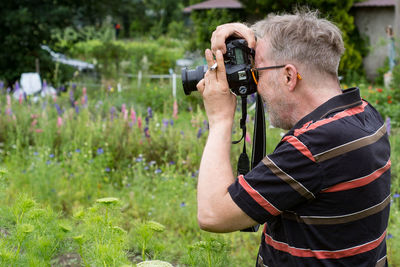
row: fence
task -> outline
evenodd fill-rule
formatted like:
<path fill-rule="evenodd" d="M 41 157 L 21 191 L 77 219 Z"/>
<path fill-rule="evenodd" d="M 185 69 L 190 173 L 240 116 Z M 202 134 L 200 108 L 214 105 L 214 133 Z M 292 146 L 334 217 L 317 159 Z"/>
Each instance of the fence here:
<path fill-rule="evenodd" d="M 171 79 L 172 85 L 172 93 L 174 98 L 176 98 L 177 78 L 178 77 L 176 73 L 172 72 L 170 73 L 172 74 L 143 74 L 142 71 L 139 71 L 138 74 L 124 74 L 125 77 L 132 78 L 137 78 L 138 86 L 140 88 L 142 81 L 143 78 L 156 79 Z M 179 75 L 179 79 L 181 78 Z"/>

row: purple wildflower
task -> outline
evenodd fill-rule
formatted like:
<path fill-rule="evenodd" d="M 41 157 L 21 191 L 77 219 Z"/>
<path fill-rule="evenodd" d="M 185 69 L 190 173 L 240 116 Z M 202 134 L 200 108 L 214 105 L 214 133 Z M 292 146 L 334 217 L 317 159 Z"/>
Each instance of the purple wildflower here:
<path fill-rule="evenodd" d="M 180 133 L 183 137 L 184 135 L 184 131 L 181 130 Z"/>
<path fill-rule="evenodd" d="M 4 86 L 4 82 L 2 81 L 0 81 L 0 90 L 2 90 Z"/>
<path fill-rule="evenodd" d="M 164 119 L 163 118 L 162 123 L 165 128 L 168 127 L 169 123 L 170 122 L 166 119 Z"/>
<path fill-rule="evenodd" d="M 34 153 L 33 151 L 33 155 L 37 156 L 38 154 L 39 156 L 39 153 L 35 151 Z"/>
<path fill-rule="evenodd" d="M 97 149 L 97 155 L 100 155 L 104 153 L 104 151 L 101 147 Z"/>
<path fill-rule="evenodd" d="M 148 170 L 149 168 L 150 167 L 146 166 L 145 165 L 144 170 Z"/>
<path fill-rule="evenodd" d="M 174 124 L 174 120 L 172 119 L 170 119 L 170 125 L 173 126 Z"/>
<path fill-rule="evenodd" d="M 169 164 L 171 165 L 175 165 L 175 162 L 174 161 L 170 161 Z"/>
<path fill-rule="evenodd" d="M 138 162 L 142 162 L 143 160 L 143 159 L 142 155 L 139 155 L 136 159 L 135 161 Z"/>
<path fill-rule="evenodd" d="M 74 82 L 72 85 L 72 89 L 75 90 L 77 86 Z"/>
<path fill-rule="evenodd" d="M 50 165 L 51 163 L 50 159 L 49 161 L 48 159 L 46 162 L 47 165 Z"/>
<path fill-rule="evenodd" d="M 149 123 L 149 119 L 151 119 L 147 116 L 146 115 L 145 120 L 147 126 Z"/>
<path fill-rule="evenodd" d="M 162 172 L 162 170 L 158 168 L 158 169 L 155 170 L 155 174 L 158 174 Z"/>
<path fill-rule="evenodd" d="M 79 148 L 75 150 L 76 153 L 80 153 L 81 151 Z"/>
<path fill-rule="evenodd" d="M 202 135 L 202 130 L 200 127 L 197 133 L 197 138 L 200 138 Z"/>
<path fill-rule="evenodd" d="M 148 107 L 147 110 L 149 119 L 150 118 L 154 117 L 153 116 L 152 110 L 151 107 Z"/>
<path fill-rule="evenodd" d="M 185 207 L 186 205 L 185 201 L 184 203 L 183 201 L 180 205 L 180 207 Z"/>
<path fill-rule="evenodd" d="M 49 156 L 50 158 L 54 158 L 54 154 L 50 154 Z"/>
<path fill-rule="evenodd" d="M 108 167 L 106 167 L 105 170 L 106 172 L 110 172 L 110 168 Z"/>
<path fill-rule="evenodd" d="M 145 137 L 150 138 L 149 129 L 147 126 L 144 128 Z"/>
<path fill-rule="evenodd" d="M 393 195 L 393 198 L 399 198 L 400 196 L 400 194 L 396 193 Z"/>
<path fill-rule="evenodd" d="M 10 93 L 11 91 L 11 87 L 7 87 L 7 90 L 6 88 L 7 93 Z"/>
<path fill-rule="evenodd" d="M 15 84 L 15 91 L 18 91 L 20 88 L 18 80 Z"/>
<path fill-rule="evenodd" d="M 56 102 L 54 105 L 56 109 L 59 116 L 61 116 L 63 113 L 62 109 L 60 107 Z"/>
<path fill-rule="evenodd" d="M 75 109 L 76 113 L 79 114 L 79 110 L 80 112 L 79 107 L 78 105 L 77 105 L 76 104 Z"/>
<path fill-rule="evenodd" d="M 115 107 L 113 107 L 115 106 L 111 107 L 110 112 L 111 117 L 111 121 L 113 121 L 115 112 Z"/>
<path fill-rule="evenodd" d="M 389 239 L 393 238 L 393 235 L 389 233 L 388 232 L 387 239 Z"/>

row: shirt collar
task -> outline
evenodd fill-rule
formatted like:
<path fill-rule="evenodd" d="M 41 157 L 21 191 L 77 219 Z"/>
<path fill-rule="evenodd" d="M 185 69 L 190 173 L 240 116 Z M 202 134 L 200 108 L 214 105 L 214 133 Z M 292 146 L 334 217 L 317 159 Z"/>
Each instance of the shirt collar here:
<path fill-rule="evenodd" d="M 305 123 L 310 122 L 314 122 L 327 117 L 331 114 L 339 112 L 349 108 L 357 106 L 362 104 L 362 100 L 360 94 L 359 88 L 353 87 L 342 91 L 342 94 L 336 96 L 330 99 L 318 107 L 313 111 L 304 117 L 299 121 L 295 125 L 290 132 L 294 131 L 294 130 L 302 127 Z"/>

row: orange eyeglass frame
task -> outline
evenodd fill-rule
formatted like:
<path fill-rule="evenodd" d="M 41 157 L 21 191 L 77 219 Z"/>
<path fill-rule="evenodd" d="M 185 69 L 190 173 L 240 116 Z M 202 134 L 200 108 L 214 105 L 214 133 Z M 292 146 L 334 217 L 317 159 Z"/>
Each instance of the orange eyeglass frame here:
<path fill-rule="evenodd" d="M 256 85 L 258 85 L 258 71 L 263 70 L 274 69 L 278 68 L 282 68 L 286 66 L 287 65 L 276 65 L 278 66 L 273 66 L 257 68 L 252 68 L 251 71 L 253 79 Z M 297 78 L 300 80 L 302 80 L 301 74 L 297 73 Z"/>

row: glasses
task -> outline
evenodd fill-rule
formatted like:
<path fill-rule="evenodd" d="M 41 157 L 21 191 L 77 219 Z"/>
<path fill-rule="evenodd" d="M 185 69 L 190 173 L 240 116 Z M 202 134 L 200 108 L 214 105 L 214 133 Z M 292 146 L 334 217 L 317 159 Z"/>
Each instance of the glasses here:
<path fill-rule="evenodd" d="M 257 86 L 258 84 L 259 75 L 258 72 L 262 70 L 274 69 L 281 68 L 285 67 L 287 65 L 276 65 L 278 66 L 273 66 L 257 68 L 252 68 L 251 70 L 253 78 L 254 81 Z M 297 74 L 297 78 L 300 80 L 302 80 L 302 78 L 298 72 Z"/>

